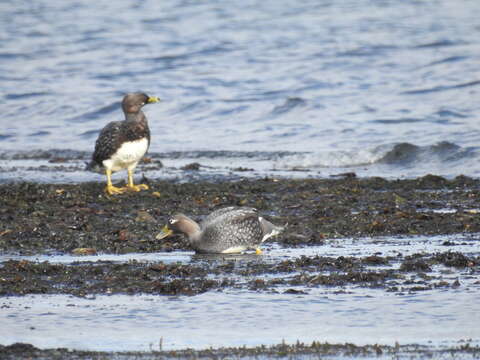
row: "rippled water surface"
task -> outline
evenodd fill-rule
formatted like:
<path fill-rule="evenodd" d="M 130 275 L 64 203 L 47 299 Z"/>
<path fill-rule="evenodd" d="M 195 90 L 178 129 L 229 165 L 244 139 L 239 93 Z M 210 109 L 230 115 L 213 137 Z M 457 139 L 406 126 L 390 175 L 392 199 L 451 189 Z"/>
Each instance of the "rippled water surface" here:
<path fill-rule="evenodd" d="M 452 293 L 437 291 L 433 294 L 420 294 L 400 296 L 373 291 L 360 291 L 349 294 L 319 294 L 311 296 L 298 296 L 286 294 L 251 294 L 239 292 L 199 295 L 193 298 L 170 298 L 151 296 L 102 295 L 89 299 L 72 298 L 55 295 L 31 295 L 12 302 L 2 299 L 5 315 L 4 326 L 8 326 L 9 332 L 2 336 L 2 340 L 7 343 L 22 341 L 46 348 L 58 347 L 110 351 L 140 351 L 157 350 L 161 348 L 165 350 L 230 346 L 257 346 L 262 344 L 293 343 L 300 339 L 305 342 L 320 341 L 334 343 L 350 342 L 360 345 L 376 343 L 394 345 L 397 341 L 403 344 L 415 344 L 442 346 L 452 346 L 469 339 L 476 339 L 471 345 L 478 345 L 478 328 L 474 322 L 479 322 L 478 309 L 474 304 L 478 291 Z M 462 307 L 462 311 L 453 310 Z"/>
<path fill-rule="evenodd" d="M 451 177 L 461 174 L 480 177 L 480 1 L 317 0 L 293 1 L 278 0 L 210 1 L 4 0 L 0 1 L 0 183 L 24 179 L 53 182 L 103 181 L 102 176 L 83 171 L 100 129 L 110 121 L 121 119 L 120 100 L 126 92 L 143 91 L 161 98 L 163 102 L 145 107 L 152 134 L 150 153 L 154 163 L 139 167 L 149 177 L 191 181 L 206 176 L 232 180 L 244 176 L 327 176 L 344 172 L 391 177 L 411 177 L 432 173 Z M 0 298 L 0 344 L 22 341 L 41 347 L 65 347 L 100 350 L 157 350 L 161 338 L 165 349 L 272 344 L 287 340 L 371 343 L 414 343 L 452 346 L 469 339 L 479 344 L 479 283 L 463 270 L 434 269 L 451 283 L 460 278 L 461 288 L 399 294 L 357 287 L 308 289 L 308 294 L 232 290 L 189 297 L 102 295 L 87 299 L 59 295 Z M 303 251 L 332 256 L 382 253 L 436 251 L 444 238 L 399 240 L 360 239 L 308 249 L 267 249 L 262 261 L 280 261 L 301 256 Z M 103 255 L 82 261 L 200 261 L 188 253 L 161 254 Z M 59 255 L 26 259 L 69 264 L 79 259 Z M 193 162 L 202 164 L 198 173 L 184 171 L 180 167 Z M 13 256 L 2 254 L 0 263 Z M 466 241 L 465 250 L 476 247 Z"/>
<path fill-rule="evenodd" d="M 480 60 L 480 4 L 477 0 L 412 2 L 359 0 L 290 2 L 286 1 L 125 1 L 4 1 L 0 4 L 0 105 L 3 113 L 0 122 L 0 164 L 3 180 L 30 176 L 11 156 L 31 156 L 42 150 L 58 149 L 78 151 L 81 166 L 88 158 L 99 130 L 109 121 L 123 118 L 118 104 L 125 92 L 141 90 L 161 97 L 164 102 L 146 107 L 152 132 L 151 152 L 160 154 L 168 170 L 192 154 L 201 162 L 222 168 L 241 166 L 260 171 L 303 169 L 316 177 L 349 169 L 363 175 L 414 176 L 432 173 L 449 176 L 464 174 L 478 176 L 480 128 L 479 118 Z M 60 181 L 96 179 L 94 175 L 65 174 Z M 248 153 L 247 158 L 238 158 L 238 152 Z"/>

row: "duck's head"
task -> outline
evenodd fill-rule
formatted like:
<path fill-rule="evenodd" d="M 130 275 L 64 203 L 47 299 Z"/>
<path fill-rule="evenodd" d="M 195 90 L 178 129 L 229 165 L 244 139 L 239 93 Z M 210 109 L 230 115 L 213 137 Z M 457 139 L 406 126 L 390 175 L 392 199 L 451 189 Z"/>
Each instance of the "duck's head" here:
<path fill-rule="evenodd" d="M 124 96 L 122 103 L 122 108 L 125 114 L 134 114 L 138 113 L 145 104 L 159 102 L 160 100 L 159 98 L 154 96 L 150 96 L 144 93 L 131 93 Z"/>
<path fill-rule="evenodd" d="M 200 232 L 200 226 L 193 220 L 185 215 L 181 214 L 176 214 L 168 219 L 168 223 L 164 226 L 159 234 L 157 234 L 156 239 L 160 240 L 169 236 L 173 234 L 180 233 L 186 235 L 190 240 Z"/>

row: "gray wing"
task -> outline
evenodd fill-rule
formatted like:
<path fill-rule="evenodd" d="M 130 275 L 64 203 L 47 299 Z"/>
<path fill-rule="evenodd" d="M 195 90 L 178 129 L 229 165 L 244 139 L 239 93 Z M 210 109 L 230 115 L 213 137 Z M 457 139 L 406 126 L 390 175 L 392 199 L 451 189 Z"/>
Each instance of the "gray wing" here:
<path fill-rule="evenodd" d="M 235 208 L 228 211 L 224 209 L 208 222 L 204 226 L 202 233 L 202 242 L 209 248 L 215 248 L 216 251 L 221 251 L 232 247 L 241 246 L 245 246 L 249 248 L 255 248 L 261 243 L 263 236 L 263 230 L 258 217 L 257 210 L 250 208 Z"/>
<path fill-rule="evenodd" d="M 253 213 L 258 216 L 257 210 L 255 208 L 247 207 L 231 206 L 229 207 L 221 208 L 214 211 L 207 216 L 200 224 L 201 228 L 204 228 L 210 224 L 214 222 L 219 218 L 227 214 L 231 213 L 232 217 L 240 215 L 244 213 L 246 214 Z"/>

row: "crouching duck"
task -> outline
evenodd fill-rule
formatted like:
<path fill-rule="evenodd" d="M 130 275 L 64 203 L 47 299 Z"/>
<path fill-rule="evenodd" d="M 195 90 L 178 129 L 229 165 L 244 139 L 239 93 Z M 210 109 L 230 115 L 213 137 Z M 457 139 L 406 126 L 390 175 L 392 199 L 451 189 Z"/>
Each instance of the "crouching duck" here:
<path fill-rule="evenodd" d="M 192 248 L 199 253 L 221 253 L 225 254 L 234 253 L 239 253 L 251 249 L 255 250 L 258 255 L 262 253 L 259 246 L 267 239 L 280 233 L 285 227 L 275 225 L 261 217 L 258 213 L 256 209 L 248 207 L 227 207 L 215 211 L 210 214 L 199 224 L 195 221 L 187 216 L 182 214 L 177 214 L 171 217 L 156 238 L 162 239 L 174 233 L 183 233 L 187 238 Z"/>

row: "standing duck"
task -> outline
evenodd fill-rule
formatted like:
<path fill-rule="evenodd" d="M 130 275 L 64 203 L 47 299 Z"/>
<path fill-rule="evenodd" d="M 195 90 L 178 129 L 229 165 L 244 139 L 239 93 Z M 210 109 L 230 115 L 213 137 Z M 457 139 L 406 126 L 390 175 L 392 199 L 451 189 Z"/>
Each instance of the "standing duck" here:
<path fill-rule="evenodd" d="M 123 98 L 122 105 L 122 109 L 125 115 L 125 120 L 121 121 L 110 122 L 101 131 L 96 142 L 92 160 L 86 168 L 93 171 L 99 171 L 104 168 L 107 179 L 107 185 L 105 190 L 109 195 L 121 193 L 127 190 L 136 191 L 146 190 L 149 187 L 145 184 L 134 185 L 133 178 L 133 172 L 138 163 L 147 151 L 150 144 L 150 132 L 146 116 L 141 109 L 146 104 L 158 102 L 159 98 L 147 95 L 143 93 L 132 93 L 127 95 Z M 128 181 L 126 187 L 119 188 L 113 185 L 111 179 L 111 173 L 127 168 L 128 176 Z"/>
<path fill-rule="evenodd" d="M 181 233 L 186 235 L 191 246 L 196 252 L 203 253 L 238 253 L 250 249 L 256 250 L 257 255 L 262 253 L 259 246 L 267 239 L 280 233 L 285 227 L 274 225 L 259 215 L 256 209 L 248 207 L 227 207 L 215 211 L 210 214 L 199 224 L 185 215 L 181 214 L 176 214 L 168 220 L 168 223 L 157 236 L 157 239 L 162 239 L 174 233 Z"/>

